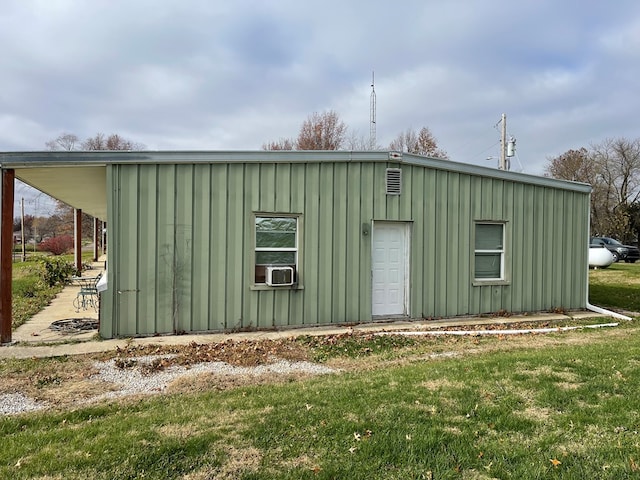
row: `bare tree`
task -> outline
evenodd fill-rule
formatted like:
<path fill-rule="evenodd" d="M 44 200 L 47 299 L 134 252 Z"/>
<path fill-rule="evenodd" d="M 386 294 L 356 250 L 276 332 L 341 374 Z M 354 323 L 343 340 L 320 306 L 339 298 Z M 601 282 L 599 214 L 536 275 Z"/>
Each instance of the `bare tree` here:
<path fill-rule="evenodd" d="M 303 123 L 296 141 L 296 150 L 340 150 L 343 146 L 347 130 L 346 126 L 335 111 L 330 110 L 321 114 L 316 112 L 309 116 Z"/>
<path fill-rule="evenodd" d="M 372 147 L 370 139 L 358 134 L 358 132 L 354 131 L 350 131 L 345 140 L 345 145 L 348 150 L 366 151 L 367 150 L 379 150 L 383 148 L 380 144 Z"/>
<path fill-rule="evenodd" d="M 640 139 L 630 140 L 623 138 L 609 139 L 593 147 L 594 159 L 601 164 L 601 174 L 610 191 L 616 205 L 630 205 L 640 199 Z"/>
<path fill-rule="evenodd" d="M 142 150 L 146 147 L 144 145 L 130 140 L 123 137 L 118 134 L 111 134 L 108 136 L 102 133 L 98 133 L 94 136 L 80 142 L 79 137 L 71 133 L 63 133 L 56 138 L 45 142 L 46 148 L 53 151 L 60 150 L 72 151 L 80 148 L 83 150 Z"/>
<path fill-rule="evenodd" d="M 576 182 L 587 183 L 592 186 L 590 213 L 591 231 L 593 235 L 603 235 L 610 234 L 612 222 L 609 198 L 606 185 L 602 181 L 602 164 L 594 158 L 594 153 L 583 147 L 576 150 L 572 149 L 556 157 L 548 158 L 548 163 L 545 168 L 545 176 Z"/>
<path fill-rule="evenodd" d="M 427 127 L 424 127 L 418 132 L 410 128 L 400 134 L 390 143 L 389 148 L 392 150 L 403 151 L 409 153 L 426 156 L 440 158 L 448 158 L 447 153 L 438 147 L 436 139 Z"/>
<path fill-rule="evenodd" d="M 631 221 L 629 214 L 629 208 L 640 199 L 640 139 L 630 140 L 623 138 L 607 139 L 600 144 L 593 146 L 594 161 L 599 164 L 599 181 L 604 191 L 602 198 L 609 217 L 609 228 L 607 233 L 624 241 L 631 240 L 633 236 Z"/>
<path fill-rule="evenodd" d="M 77 150 L 79 145 L 84 150 L 141 150 L 145 148 L 144 144 L 137 143 L 124 138 L 117 134 L 112 134 L 108 136 L 98 132 L 95 136 L 91 137 L 80 143 L 78 138 L 75 134 L 67 133 L 63 133 L 58 137 L 45 143 L 48 149 L 53 150 L 66 150 L 68 151 Z M 49 221 L 40 223 L 49 231 L 49 234 L 54 235 L 73 234 L 74 213 L 73 208 L 58 199 L 56 209 L 56 214 L 51 217 Z M 93 230 L 93 218 L 87 214 L 82 213 L 82 230 L 86 235 Z"/>
<path fill-rule="evenodd" d="M 277 141 L 273 141 L 262 145 L 262 150 L 294 150 L 294 144 L 292 140 L 287 138 L 281 138 Z"/>
<path fill-rule="evenodd" d="M 113 134 L 106 136 L 102 133 L 97 133 L 96 135 L 85 140 L 82 144 L 83 150 L 143 150 L 145 146 L 127 139 L 117 134 Z"/>
<path fill-rule="evenodd" d="M 79 138 L 75 134 L 67 133 L 63 133 L 55 139 L 47 141 L 45 144 L 48 150 L 56 151 L 57 150 L 63 150 L 70 151 L 75 150 L 79 142 Z"/>
<path fill-rule="evenodd" d="M 635 239 L 630 239 L 636 241 L 640 240 L 640 202 L 636 202 L 628 206 L 627 213 L 629 217 L 630 230 L 635 237 Z"/>
<path fill-rule="evenodd" d="M 632 140 L 620 138 L 616 139 L 608 139 L 599 144 L 593 145 L 589 149 L 570 150 L 554 158 L 549 159 L 549 163 L 545 168 L 546 175 L 556 178 L 592 184 L 591 207 L 591 230 L 593 235 L 605 235 L 615 237 L 625 241 L 633 240 L 635 236 L 634 207 L 640 200 L 640 139 Z"/>

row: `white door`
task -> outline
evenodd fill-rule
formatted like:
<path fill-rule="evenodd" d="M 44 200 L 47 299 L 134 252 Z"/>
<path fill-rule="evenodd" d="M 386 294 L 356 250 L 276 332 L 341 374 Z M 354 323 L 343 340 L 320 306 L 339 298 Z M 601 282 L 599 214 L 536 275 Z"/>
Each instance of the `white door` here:
<path fill-rule="evenodd" d="M 409 251 L 408 240 L 408 224 L 399 222 L 394 223 L 388 222 L 374 222 L 372 238 L 372 248 L 373 252 L 372 265 L 372 315 L 406 315 L 408 311 L 408 275 L 409 271 L 408 264 Z"/>

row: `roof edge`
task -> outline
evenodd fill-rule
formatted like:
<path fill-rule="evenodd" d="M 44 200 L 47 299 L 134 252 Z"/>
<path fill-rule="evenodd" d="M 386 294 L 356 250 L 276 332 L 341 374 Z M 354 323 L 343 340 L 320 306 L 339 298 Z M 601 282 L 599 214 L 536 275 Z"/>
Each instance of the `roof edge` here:
<path fill-rule="evenodd" d="M 0 152 L 0 168 L 62 167 L 77 166 L 105 166 L 109 164 L 192 163 L 257 163 L 274 162 L 281 163 L 338 162 L 386 162 L 415 165 L 423 167 L 540 186 L 590 193 L 592 189 L 589 184 L 502 170 L 471 164 L 395 151 L 357 151 L 337 150 L 325 151 L 243 150 L 221 151 L 171 151 L 167 150 L 159 151 L 144 150 L 140 151 L 48 151 Z"/>

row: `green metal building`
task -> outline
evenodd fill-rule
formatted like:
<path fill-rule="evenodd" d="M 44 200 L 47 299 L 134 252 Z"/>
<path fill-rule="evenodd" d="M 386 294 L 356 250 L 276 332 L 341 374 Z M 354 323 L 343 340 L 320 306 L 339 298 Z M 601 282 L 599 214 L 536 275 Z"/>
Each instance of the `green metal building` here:
<path fill-rule="evenodd" d="M 16 177 L 108 222 L 108 249 L 107 290 L 102 293 L 100 333 L 104 338 L 190 332 L 244 330 L 362 322 L 395 317 L 413 319 L 451 317 L 498 312 L 535 312 L 553 309 L 584 309 L 587 305 L 588 243 L 590 186 L 396 152 L 302 151 L 258 151 L 252 152 L 49 152 L 0 155 L 3 168 L 14 168 Z M 54 181 L 51 171 L 62 177 L 66 174 L 86 179 L 88 191 L 75 192 Z"/>

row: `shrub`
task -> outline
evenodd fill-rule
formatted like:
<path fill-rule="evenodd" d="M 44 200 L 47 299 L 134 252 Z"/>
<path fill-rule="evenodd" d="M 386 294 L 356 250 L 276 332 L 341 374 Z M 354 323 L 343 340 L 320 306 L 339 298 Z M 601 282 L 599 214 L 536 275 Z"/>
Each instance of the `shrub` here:
<path fill-rule="evenodd" d="M 41 257 L 39 260 L 43 263 L 44 267 L 43 279 L 48 286 L 54 286 L 59 284 L 61 285 L 69 282 L 71 276 L 79 274 L 73 264 L 68 262 L 61 258 L 49 257 Z"/>
<path fill-rule="evenodd" d="M 72 236 L 68 235 L 59 236 L 48 238 L 42 241 L 39 245 L 39 250 L 49 252 L 55 255 L 60 255 L 65 253 L 72 249 L 74 245 L 74 240 Z"/>

